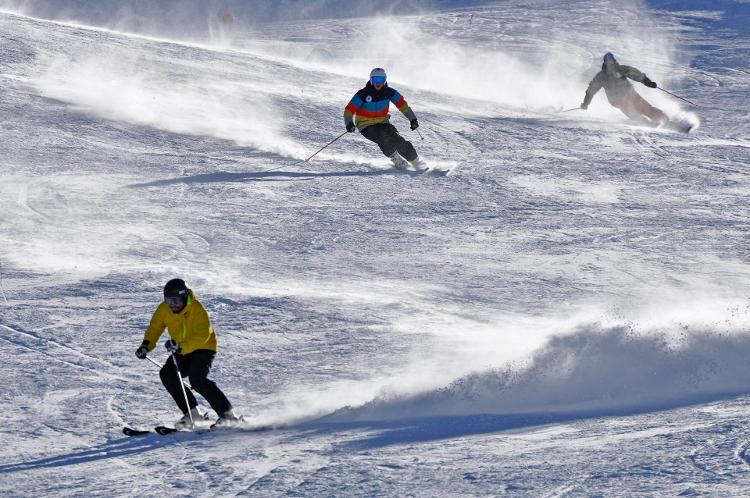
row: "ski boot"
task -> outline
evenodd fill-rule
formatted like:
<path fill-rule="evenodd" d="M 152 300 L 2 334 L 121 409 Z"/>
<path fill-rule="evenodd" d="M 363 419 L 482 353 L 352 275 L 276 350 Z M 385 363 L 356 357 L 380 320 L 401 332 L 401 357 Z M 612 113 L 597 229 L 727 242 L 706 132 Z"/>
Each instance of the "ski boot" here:
<path fill-rule="evenodd" d="M 209 419 L 207 413 L 201 412 L 200 408 L 196 406 L 191 409 L 189 414 L 185 413 L 174 425 L 176 429 L 192 429 L 193 427 L 191 423 L 191 415 L 192 417 L 192 423 Z"/>
<path fill-rule="evenodd" d="M 415 160 L 409 161 L 413 168 L 418 171 L 422 170 L 427 169 L 427 163 L 424 161 L 418 156 L 414 159 Z"/>
<path fill-rule="evenodd" d="M 399 170 L 406 170 L 409 164 L 403 157 L 398 154 L 398 152 L 394 152 L 390 157 L 393 167 Z"/>
<path fill-rule="evenodd" d="M 217 421 L 210 428 L 234 427 L 244 422 L 244 417 L 236 415 L 233 409 L 229 409 L 217 419 Z"/>

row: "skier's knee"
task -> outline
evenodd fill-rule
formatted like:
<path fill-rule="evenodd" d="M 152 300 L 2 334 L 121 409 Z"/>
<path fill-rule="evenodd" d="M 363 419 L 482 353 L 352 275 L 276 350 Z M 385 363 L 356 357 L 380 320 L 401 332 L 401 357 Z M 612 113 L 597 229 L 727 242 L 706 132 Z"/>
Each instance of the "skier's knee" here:
<path fill-rule="evenodd" d="M 170 379 L 169 372 L 166 370 L 168 369 L 164 367 L 162 368 L 161 368 L 159 373 L 160 377 L 161 380 L 164 385 L 168 384 Z M 174 375 L 173 371 L 171 375 Z"/>
<path fill-rule="evenodd" d="M 199 392 L 200 392 L 208 388 L 210 389 L 213 385 L 213 382 L 204 376 L 194 376 L 196 377 L 191 376 L 189 380 L 193 388 Z"/>

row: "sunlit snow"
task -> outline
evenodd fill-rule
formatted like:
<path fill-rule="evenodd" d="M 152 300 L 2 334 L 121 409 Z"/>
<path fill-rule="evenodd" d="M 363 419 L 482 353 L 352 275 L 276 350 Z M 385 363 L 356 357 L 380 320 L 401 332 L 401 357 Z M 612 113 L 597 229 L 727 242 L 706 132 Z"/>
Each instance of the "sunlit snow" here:
<path fill-rule="evenodd" d="M 67 2 L 0 0 L 0 158 L 0 347 L 4 422 L 0 430 L 0 496 L 744 496 L 750 481 L 750 367 L 750 318 L 748 246 L 750 140 L 749 3 L 729 0 L 428 2 L 383 2 L 384 16 L 374 15 L 372 2 L 171 2 L 98 2 Z M 209 310 L 221 344 L 212 375 L 248 421 L 246 430 L 126 438 L 120 429 L 173 423 L 180 414 L 159 381 L 157 367 L 134 356 L 165 281 L 183 277 Z M 431 166 L 451 169 L 446 177 L 395 172 L 376 146 L 358 134 L 347 134 L 308 162 L 302 161 L 344 131 L 343 108 L 375 65 L 387 68 L 390 83 L 404 95 L 422 123 L 417 134 L 394 108 L 392 121 Z M 700 104 L 698 109 L 657 89 L 636 85 L 637 92 L 670 115 L 701 124 L 689 135 L 630 124 L 600 93 L 587 111 L 575 110 L 607 50 L 648 74 L 660 87 Z M 276 430 L 248 431 L 270 423 Z"/>

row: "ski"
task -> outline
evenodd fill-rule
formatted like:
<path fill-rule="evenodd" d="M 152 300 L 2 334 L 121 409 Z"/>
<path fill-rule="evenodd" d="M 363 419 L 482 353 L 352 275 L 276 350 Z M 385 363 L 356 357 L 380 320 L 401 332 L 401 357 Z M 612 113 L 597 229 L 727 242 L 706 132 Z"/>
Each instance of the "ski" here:
<path fill-rule="evenodd" d="M 178 432 L 183 433 L 199 433 L 197 434 L 208 432 L 211 430 L 212 426 L 207 426 L 203 424 L 199 425 L 196 424 L 194 427 L 190 428 L 187 427 L 183 428 L 178 428 L 163 426 L 156 426 L 154 429 L 155 432 L 162 436 L 164 436 Z"/>
<path fill-rule="evenodd" d="M 661 128 L 672 131 L 679 132 L 687 134 L 691 133 L 697 128 L 698 124 L 690 121 L 676 119 L 671 119 L 663 124 Z"/>
<path fill-rule="evenodd" d="M 151 433 L 151 431 L 147 430 L 137 430 L 126 426 L 122 430 L 123 433 L 127 436 L 133 437 L 136 436 L 140 436 L 145 435 Z"/>
<path fill-rule="evenodd" d="M 151 434 L 154 432 L 162 436 L 163 436 L 177 432 L 204 432 L 185 429 L 179 429 L 170 427 L 162 426 L 156 426 L 153 431 L 149 430 L 139 430 L 131 428 L 126 426 L 122 430 L 123 434 L 130 437 L 134 437 L 146 435 Z"/>
<path fill-rule="evenodd" d="M 270 431 L 284 427 L 283 425 L 275 426 L 276 425 L 244 426 L 244 420 L 237 423 L 218 426 L 214 423 L 207 427 L 197 427 L 193 429 L 181 429 L 159 425 L 152 430 L 140 430 L 125 426 L 122 430 L 123 434 L 130 437 L 135 437 L 147 435 L 155 433 L 164 436 L 178 432 L 189 433 L 201 433 L 213 431 L 219 431 L 235 429 L 247 432 L 259 432 Z"/>
<path fill-rule="evenodd" d="M 427 169 L 424 173 L 425 174 L 431 176 L 447 176 L 450 171 L 450 169 L 428 168 Z"/>
<path fill-rule="evenodd" d="M 177 432 L 180 432 L 181 430 L 176 428 L 172 428 L 164 426 L 158 426 L 154 429 L 159 435 L 163 436 Z M 192 431 L 186 430 L 182 430 L 182 432 L 194 432 Z"/>
<path fill-rule="evenodd" d="M 426 175 L 431 176 L 436 176 L 440 177 L 445 176 L 451 171 L 431 167 L 427 167 L 419 169 L 401 169 L 393 167 L 392 169 L 399 172 L 412 176 Z"/>

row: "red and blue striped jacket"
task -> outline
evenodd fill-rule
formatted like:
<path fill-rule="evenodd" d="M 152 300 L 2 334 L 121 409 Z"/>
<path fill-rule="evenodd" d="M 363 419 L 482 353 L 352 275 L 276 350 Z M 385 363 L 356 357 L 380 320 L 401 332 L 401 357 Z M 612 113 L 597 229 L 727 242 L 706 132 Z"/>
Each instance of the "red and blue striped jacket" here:
<path fill-rule="evenodd" d="M 390 118 L 389 109 L 391 102 L 410 120 L 417 118 L 400 93 L 386 84 L 380 90 L 376 90 L 372 84 L 368 82 L 365 87 L 360 90 L 355 94 L 347 105 L 344 111 L 344 118 L 346 124 L 354 121 L 357 127 L 360 131 L 368 126 L 379 123 L 388 122 Z"/>

